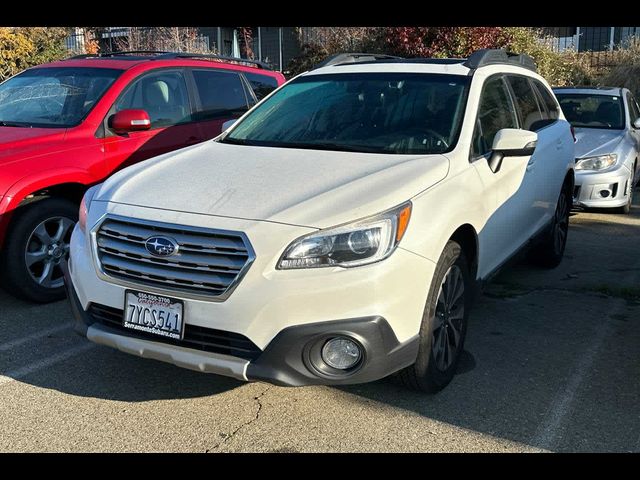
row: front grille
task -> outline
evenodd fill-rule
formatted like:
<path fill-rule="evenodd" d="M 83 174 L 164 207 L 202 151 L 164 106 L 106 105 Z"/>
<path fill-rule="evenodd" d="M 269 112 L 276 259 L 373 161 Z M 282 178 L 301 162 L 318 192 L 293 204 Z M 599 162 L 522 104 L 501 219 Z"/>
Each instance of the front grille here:
<path fill-rule="evenodd" d="M 186 324 L 184 330 L 184 340 L 177 340 L 135 330 L 129 329 L 123 326 L 123 310 L 97 304 L 90 304 L 88 313 L 94 321 L 106 326 L 120 331 L 130 337 L 139 338 L 208 352 L 224 354 L 249 360 L 253 360 L 259 356 L 261 351 L 252 341 L 240 334 Z"/>
<path fill-rule="evenodd" d="M 169 291 L 174 291 L 203 296 L 207 298 L 216 297 L 226 298 L 235 282 L 253 259 L 253 254 L 247 239 L 240 233 L 207 230 L 152 222 L 107 217 L 102 223 L 96 233 L 97 253 L 100 266 L 106 275 L 133 283 L 147 285 Z M 150 254 L 144 246 L 149 237 L 163 235 L 173 239 L 179 244 L 178 253 L 167 257 L 157 257 Z"/>

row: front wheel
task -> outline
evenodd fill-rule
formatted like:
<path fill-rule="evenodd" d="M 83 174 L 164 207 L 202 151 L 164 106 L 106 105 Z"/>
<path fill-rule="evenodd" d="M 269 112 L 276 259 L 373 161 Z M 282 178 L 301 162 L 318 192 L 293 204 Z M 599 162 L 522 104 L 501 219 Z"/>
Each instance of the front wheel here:
<path fill-rule="evenodd" d="M 412 389 L 429 393 L 435 393 L 447 386 L 453 378 L 464 344 L 472 295 L 467 260 L 459 244 L 449 240 L 438 262 L 425 307 L 420 330 L 420 343 L 418 355 L 415 363 L 399 372 L 400 381 L 406 386 Z"/>
<path fill-rule="evenodd" d="M 34 203 L 26 207 L 24 211 L 17 213 L 7 237 L 0 259 L 0 277 L 6 290 L 18 297 L 32 302 L 45 303 L 61 299 L 65 296 L 63 275 L 60 264 L 68 257 L 71 234 L 78 217 L 78 207 L 70 201 L 54 198 L 49 198 Z"/>

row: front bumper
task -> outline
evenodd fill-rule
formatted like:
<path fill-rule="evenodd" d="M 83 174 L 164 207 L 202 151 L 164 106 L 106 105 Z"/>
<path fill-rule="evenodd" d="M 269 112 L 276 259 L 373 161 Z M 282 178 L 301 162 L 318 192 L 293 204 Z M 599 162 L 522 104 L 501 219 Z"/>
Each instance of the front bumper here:
<path fill-rule="evenodd" d="M 246 358 L 234 351 L 215 349 L 205 351 L 168 344 L 154 338 L 136 338 L 127 331 L 108 331 L 109 326 L 120 327 L 118 312 L 109 325 L 91 323 L 90 313 L 95 306 L 122 312 L 126 287 L 99 275 L 93 256 L 91 239 L 77 225 L 72 236 L 67 284 L 78 331 L 94 342 L 106 344 L 126 352 L 170 362 L 184 367 L 231 376 L 243 380 L 264 380 L 283 385 L 338 384 L 367 382 L 383 377 L 412 363 L 417 355 L 417 338 L 428 291 L 436 267 L 432 261 L 401 248 L 381 262 L 350 269 L 331 268 L 278 271 L 275 267 L 284 247 L 311 229 L 304 227 L 194 214 L 94 202 L 87 225 L 95 225 L 105 213 L 141 219 L 241 232 L 247 235 L 255 252 L 255 259 L 230 296 L 223 301 L 188 298 L 175 291 L 155 292 L 183 300 L 186 328 L 218 330 L 222 334 L 240 337 L 254 346 L 256 355 Z M 365 347 L 365 360 L 359 369 L 345 376 L 326 375 L 311 366 L 306 352 L 310 344 L 341 332 L 353 337 Z M 135 289 L 145 291 L 145 286 L 141 285 Z"/>
<path fill-rule="evenodd" d="M 129 335 L 96 321 L 82 306 L 76 292 L 68 267 L 64 264 L 65 285 L 74 319 L 75 330 L 93 342 L 111 347 L 132 355 L 163 361 L 188 369 L 232 377 L 244 381 L 264 381 L 282 386 L 333 385 L 364 383 L 383 378 L 413 363 L 418 353 L 418 335 L 403 343 L 399 342 L 388 322 L 380 316 L 324 322 L 288 327 L 280 332 L 255 359 L 249 360 L 224 354 L 200 351 L 139 337 L 134 334 Z M 344 374 L 329 373 L 321 368 L 313 353 L 330 338 L 338 335 L 345 335 L 357 340 L 364 349 L 364 358 L 358 368 Z"/>
<path fill-rule="evenodd" d="M 574 206 L 586 208 L 613 208 L 624 206 L 628 201 L 629 181 L 631 172 L 625 165 L 621 165 L 617 168 L 606 172 L 577 171 L 575 178 L 574 196 L 573 201 Z"/>

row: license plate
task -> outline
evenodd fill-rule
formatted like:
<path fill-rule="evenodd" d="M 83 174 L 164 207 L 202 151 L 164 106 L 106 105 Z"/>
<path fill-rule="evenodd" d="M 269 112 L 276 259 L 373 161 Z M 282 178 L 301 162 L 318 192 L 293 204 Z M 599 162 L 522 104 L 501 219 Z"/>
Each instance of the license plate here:
<path fill-rule="evenodd" d="M 173 339 L 182 339 L 184 330 L 183 313 L 183 302 L 173 298 L 137 291 L 125 290 L 125 306 L 123 323 L 124 327 Z"/>

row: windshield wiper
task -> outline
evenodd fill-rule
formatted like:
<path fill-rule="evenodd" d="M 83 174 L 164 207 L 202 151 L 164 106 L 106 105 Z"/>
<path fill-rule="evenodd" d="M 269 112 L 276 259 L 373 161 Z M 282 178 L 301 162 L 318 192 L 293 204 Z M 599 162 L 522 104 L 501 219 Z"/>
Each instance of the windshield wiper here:
<path fill-rule="evenodd" d="M 326 142 L 286 142 L 254 141 L 243 139 L 238 139 L 227 137 L 221 140 L 221 143 L 227 143 L 240 145 L 259 146 L 282 148 L 292 148 L 307 149 L 326 150 L 368 153 L 384 153 L 381 149 L 360 145 L 349 145 Z"/>
<path fill-rule="evenodd" d="M 255 144 L 243 139 L 238 139 L 230 138 L 227 136 L 218 141 L 221 143 L 226 143 L 240 145 L 255 145 Z"/>
<path fill-rule="evenodd" d="M 28 128 L 33 127 L 29 124 L 19 122 L 15 122 L 7 121 L 0 120 L 0 126 L 15 127 L 19 127 Z"/>

